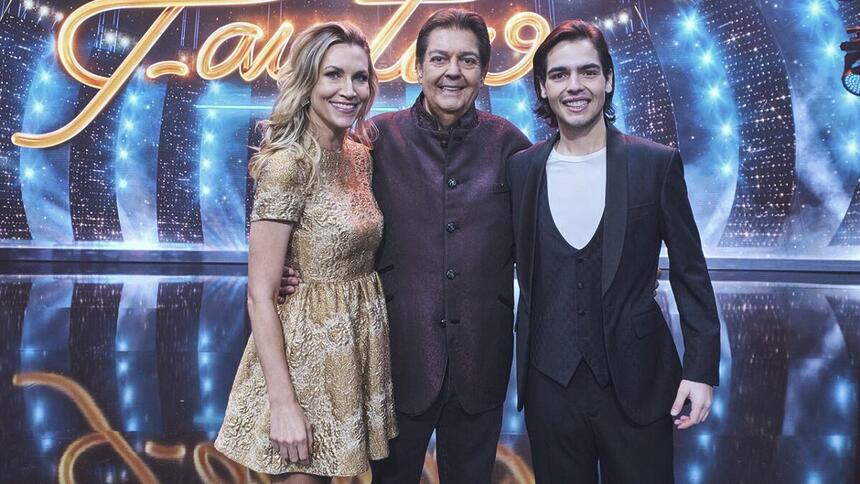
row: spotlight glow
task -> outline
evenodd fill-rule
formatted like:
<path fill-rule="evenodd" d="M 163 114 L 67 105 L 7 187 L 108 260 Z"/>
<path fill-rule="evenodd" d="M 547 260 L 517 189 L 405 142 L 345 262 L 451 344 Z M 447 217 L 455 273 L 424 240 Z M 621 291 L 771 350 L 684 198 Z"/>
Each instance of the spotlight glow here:
<path fill-rule="evenodd" d="M 46 71 L 42 71 L 39 76 L 40 81 L 44 83 L 47 83 L 51 78 L 50 74 Z"/>
<path fill-rule="evenodd" d="M 119 39 L 119 43 L 121 47 L 126 48 L 130 45 L 131 41 L 130 40 L 127 36 L 121 36 Z"/>
<path fill-rule="evenodd" d="M 44 6 L 39 7 L 38 12 L 40 17 L 44 17 L 49 15 L 50 11 L 49 7 L 42 5 Z"/>
<path fill-rule="evenodd" d="M 204 185 L 202 186 L 201 187 L 201 191 L 203 195 L 208 195 L 211 193 L 211 189 L 208 186 Z"/>
<path fill-rule="evenodd" d="M 683 29 L 688 32 L 692 32 L 697 30 L 698 24 L 697 18 L 692 14 L 683 19 L 682 24 Z"/>
<path fill-rule="evenodd" d="M 44 104 L 40 101 L 36 101 L 34 104 L 34 109 L 36 113 L 42 113 L 44 110 Z"/>
<path fill-rule="evenodd" d="M 827 56 L 831 57 L 835 57 L 839 55 L 839 46 L 833 43 L 829 43 L 825 48 L 825 52 Z"/>
<path fill-rule="evenodd" d="M 123 124 L 123 127 L 128 131 L 132 131 L 134 128 L 134 123 L 130 120 L 125 120 Z"/>
<path fill-rule="evenodd" d="M 718 100 L 721 96 L 721 91 L 719 87 L 717 86 L 712 86 L 708 91 L 708 95 L 709 99 L 714 100 Z"/>
<path fill-rule="evenodd" d="M 55 22 L 59 22 L 63 20 L 64 18 L 64 14 L 61 12 L 57 12 L 54 14 L 54 18 Z"/>
<path fill-rule="evenodd" d="M 213 140 L 214 142 L 214 135 L 211 133 L 207 132 L 205 133 L 204 134 L 204 142 L 209 143 L 211 143 Z"/>
<path fill-rule="evenodd" d="M 701 59 L 701 63 L 706 66 L 712 64 L 713 60 L 714 60 L 713 55 L 710 51 L 707 51 L 702 54 Z"/>
<path fill-rule="evenodd" d="M 33 179 L 35 176 L 35 171 L 31 168 L 27 168 L 23 170 L 23 175 L 25 179 Z"/>
<path fill-rule="evenodd" d="M 136 105 L 138 101 L 139 98 L 138 98 L 137 94 L 131 94 L 129 97 L 129 101 L 132 105 Z"/>
<path fill-rule="evenodd" d="M 127 159 L 129 154 L 128 150 L 121 148 L 119 151 L 119 158 L 123 160 Z"/>
<path fill-rule="evenodd" d="M 627 23 L 629 20 L 629 16 L 627 12 L 623 12 L 619 14 L 619 18 L 618 18 L 620 23 Z"/>
<path fill-rule="evenodd" d="M 809 12 L 812 16 L 816 16 L 820 15 L 823 11 L 822 5 L 821 5 L 820 1 L 816 0 L 814 0 L 809 4 L 808 9 L 809 7 Z"/>
<path fill-rule="evenodd" d="M 112 43 L 116 41 L 116 34 L 112 32 L 106 32 L 104 36 L 104 40 L 105 42 Z"/>
<path fill-rule="evenodd" d="M 128 183 L 126 179 L 122 178 L 118 180 L 118 184 L 119 188 L 124 189 L 128 187 Z"/>
<path fill-rule="evenodd" d="M 850 155 L 854 155 L 858 154 L 859 151 L 860 153 L 860 146 L 858 146 L 858 144 L 856 140 L 850 140 L 846 146 L 846 150 Z"/>
<path fill-rule="evenodd" d="M 201 162 L 201 167 L 205 169 L 206 169 L 210 168 L 212 164 L 211 160 L 207 158 L 203 158 Z"/>
<path fill-rule="evenodd" d="M 35 5 L 33 0 L 24 0 L 23 5 L 26 11 L 34 8 Z"/>
<path fill-rule="evenodd" d="M 605 29 L 612 29 L 614 26 L 614 22 L 611 18 L 607 18 L 609 19 L 604 20 L 603 25 Z"/>
<path fill-rule="evenodd" d="M 725 175 L 731 175 L 733 172 L 733 168 L 732 164 L 728 163 L 724 163 L 721 168 L 722 173 Z"/>
<path fill-rule="evenodd" d="M 733 128 L 731 124 L 727 122 L 728 123 L 725 123 L 721 126 L 720 131 L 723 136 L 731 136 L 733 132 Z"/>

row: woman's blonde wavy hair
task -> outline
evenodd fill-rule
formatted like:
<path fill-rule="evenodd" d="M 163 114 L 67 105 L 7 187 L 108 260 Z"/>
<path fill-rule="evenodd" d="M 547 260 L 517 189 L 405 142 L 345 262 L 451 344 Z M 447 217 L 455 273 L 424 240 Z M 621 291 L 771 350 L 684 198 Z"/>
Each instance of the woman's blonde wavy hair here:
<path fill-rule="evenodd" d="M 357 27 L 345 22 L 326 22 L 309 27 L 299 35 L 290 49 L 286 63 L 279 69 L 277 81 L 279 93 L 269 120 L 261 120 L 257 127 L 263 131 L 262 143 L 249 162 L 249 172 L 255 180 L 274 154 L 285 149 L 293 159 L 311 163 L 311 179 L 315 177 L 321 156 L 321 148 L 312 133 L 309 102 L 312 91 L 319 78 L 323 58 L 330 47 L 337 44 L 358 45 L 368 54 L 369 96 L 357 115 L 355 124 L 348 134 L 350 138 L 370 148 L 376 132 L 375 128 L 366 117 L 374 101 L 378 88 L 378 78 L 370 57 L 369 45 L 363 33 Z"/>

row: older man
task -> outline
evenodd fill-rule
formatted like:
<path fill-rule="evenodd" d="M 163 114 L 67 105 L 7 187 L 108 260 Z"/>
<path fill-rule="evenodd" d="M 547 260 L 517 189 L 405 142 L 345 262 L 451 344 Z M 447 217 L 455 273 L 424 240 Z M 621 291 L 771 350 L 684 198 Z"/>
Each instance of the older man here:
<path fill-rule="evenodd" d="M 388 299 L 393 379 L 400 435 L 392 441 L 390 458 L 373 464 L 373 478 L 376 483 L 418 483 L 430 437 L 435 429 L 438 466 L 442 482 L 489 483 L 495 456 L 512 356 L 513 254 L 510 195 L 505 176 L 505 159 L 530 145 L 528 139 L 507 120 L 476 109 L 475 101 L 489 67 L 490 43 L 486 25 L 478 14 L 456 9 L 445 9 L 435 12 L 422 27 L 417 38 L 416 67 L 422 90 L 412 108 L 375 117 L 380 134 L 374 145 L 374 192 L 385 219 L 385 231 L 377 262 Z"/>

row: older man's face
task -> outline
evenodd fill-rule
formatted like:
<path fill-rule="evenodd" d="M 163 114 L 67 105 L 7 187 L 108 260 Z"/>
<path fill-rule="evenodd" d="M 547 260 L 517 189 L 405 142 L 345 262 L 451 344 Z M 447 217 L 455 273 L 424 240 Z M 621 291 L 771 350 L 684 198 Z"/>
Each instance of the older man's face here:
<path fill-rule="evenodd" d="M 484 74 L 481 67 L 478 38 L 470 30 L 441 28 L 432 31 L 428 37 L 428 45 L 423 61 L 416 66 L 425 98 L 427 109 L 445 125 L 445 119 L 456 121 L 468 110 L 475 100 L 482 85 Z"/>

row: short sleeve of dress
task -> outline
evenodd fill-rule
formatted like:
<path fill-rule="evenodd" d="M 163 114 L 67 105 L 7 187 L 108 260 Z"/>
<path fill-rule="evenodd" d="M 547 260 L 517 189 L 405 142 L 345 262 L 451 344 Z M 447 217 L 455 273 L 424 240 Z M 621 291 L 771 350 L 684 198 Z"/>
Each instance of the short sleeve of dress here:
<path fill-rule="evenodd" d="M 297 161 L 294 157 L 279 153 L 271 158 L 262 169 L 256 181 L 255 196 L 250 221 L 269 220 L 287 222 L 298 222 L 304 208 L 310 174 L 308 165 Z"/>

